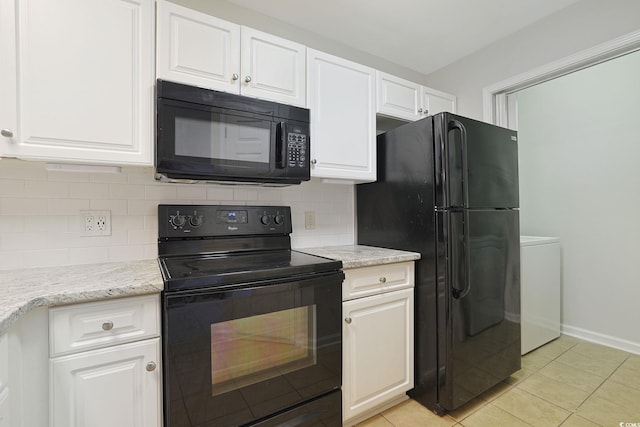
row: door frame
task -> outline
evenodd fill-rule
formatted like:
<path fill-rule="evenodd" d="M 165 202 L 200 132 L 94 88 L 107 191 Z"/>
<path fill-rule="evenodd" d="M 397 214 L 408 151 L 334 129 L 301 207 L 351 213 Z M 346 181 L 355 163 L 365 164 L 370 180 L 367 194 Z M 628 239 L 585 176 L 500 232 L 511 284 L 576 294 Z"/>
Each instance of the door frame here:
<path fill-rule="evenodd" d="M 514 127 L 513 118 L 510 125 L 509 117 L 514 117 L 514 113 L 517 107 L 508 103 L 508 96 L 518 91 L 535 85 L 624 55 L 640 49 L 640 30 L 627 34 L 553 62 L 544 65 L 493 84 L 483 88 L 483 118 L 486 122 L 506 127 Z"/>

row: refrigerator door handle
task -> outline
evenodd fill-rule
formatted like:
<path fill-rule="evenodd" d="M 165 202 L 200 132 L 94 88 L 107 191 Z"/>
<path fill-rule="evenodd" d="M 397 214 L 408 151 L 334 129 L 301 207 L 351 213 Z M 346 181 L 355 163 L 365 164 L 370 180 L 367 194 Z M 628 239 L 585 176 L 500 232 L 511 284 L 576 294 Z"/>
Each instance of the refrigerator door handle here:
<path fill-rule="evenodd" d="M 463 208 L 469 208 L 468 174 L 467 147 L 467 132 L 465 126 L 458 120 L 453 119 L 448 122 L 448 131 L 456 129 L 460 131 L 461 137 L 461 152 L 462 186 L 463 204 Z"/>
<path fill-rule="evenodd" d="M 471 282 L 470 275 L 471 267 L 469 227 L 469 213 L 466 209 L 463 214 L 463 251 L 464 273 L 463 277 L 464 283 L 464 287 L 460 289 L 453 288 L 453 297 L 457 299 L 461 299 L 468 295 L 471 289 Z"/>
<path fill-rule="evenodd" d="M 462 229 L 463 235 L 464 278 L 464 288 L 460 290 L 455 288 L 453 291 L 453 297 L 459 299 L 464 298 L 470 291 L 470 273 L 471 269 L 470 256 L 470 238 L 469 215 L 468 209 L 469 205 L 468 178 L 467 143 L 468 141 L 466 128 L 460 121 L 453 119 L 448 122 L 448 131 L 456 129 L 460 131 L 461 137 L 461 154 L 462 184 L 462 189 L 464 213 Z"/>

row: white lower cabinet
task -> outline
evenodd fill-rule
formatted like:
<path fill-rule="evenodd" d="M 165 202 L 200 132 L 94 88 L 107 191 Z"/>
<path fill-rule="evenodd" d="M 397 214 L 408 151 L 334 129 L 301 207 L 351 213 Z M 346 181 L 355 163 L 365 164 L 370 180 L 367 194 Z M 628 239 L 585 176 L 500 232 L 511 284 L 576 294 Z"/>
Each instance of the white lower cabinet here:
<path fill-rule="evenodd" d="M 394 403 L 406 398 L 405 393 L 414 386 L 414 315 L 413 276 L 408 284 L 409 288 L 387 292 L 343 302 L 343 419 L 345 425 L 351 425 L 377 413 Z"/>
<path fill-rule="evenodd" d="M 55 427 L 157 427 L 161 425 L 161 392 L 159 299 L 157 295 L 151 295 L 58 307 L 50 309 L 50 426 Z"/>
<path fill-rule="evenodd" d="M 131 427 L 156 427 L 160 425 L 159 392 L 160 388 L 159 359 L 159 338 L 100 349 L 52 359 L 51 364 L 51 426 Z"/>
<path fill-rule="evenodd" d="M 8 361 L 9 357 L 8 346 L 8 334 L 0 335 L 0 427 L 8 427 L 11 425 L 10 418 L 9 383 L 8 376 L 9 378 L 9 366 Z"/>

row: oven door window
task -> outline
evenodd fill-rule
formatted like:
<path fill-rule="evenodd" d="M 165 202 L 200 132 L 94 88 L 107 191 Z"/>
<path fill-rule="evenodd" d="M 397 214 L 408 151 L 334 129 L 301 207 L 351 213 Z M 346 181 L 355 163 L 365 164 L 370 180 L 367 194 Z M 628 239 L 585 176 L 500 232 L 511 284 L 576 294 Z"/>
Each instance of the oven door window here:
<path fill-rule="evenodd" d="M 166 425 L 241 425 L 291 407 L 340 388 L 342 380 L 341 288 L 343 273 L 333 273 L 324 276 L 224 290 L 189 291 L 166 294 L 164 300 L 164 333 L 163 337 Z"/>
<path fill-rule="evenodd" d="M 285 310 L 211 324 L 211 364 L 212 396 L 219 395 L 270 379 L 291 372 L 313 366 L 317 359 L 316 334 L 316 307 L 313 305 Z"/>
<path fill-rule="evenodd" d="M 193 173 L 208 174 L 236 174 L 240 176 L 247 174 L 267 174 L 275 161 L 275 149 L 271 141 L 275 139 L 275 124 L 269 117 L 249 113 L 237 112 L 211 107 L 190 105 L 174 101 L 165 100 L 158 108 L 158 117 L 159 123 L 157 149 L 159 167 L 174 170 L 189 170 Z"/>

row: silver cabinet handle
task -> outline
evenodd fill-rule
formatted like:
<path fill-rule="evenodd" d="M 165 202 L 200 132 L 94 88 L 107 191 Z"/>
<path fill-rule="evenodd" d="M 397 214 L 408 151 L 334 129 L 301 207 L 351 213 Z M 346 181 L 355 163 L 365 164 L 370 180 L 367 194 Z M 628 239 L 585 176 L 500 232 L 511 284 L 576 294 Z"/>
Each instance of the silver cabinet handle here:
<path fill-rule="evenodd" d="M 247 83 L 251 82 L 252 79 L 251 76 L 247 75 L 245 78 L 245 82 Z"/>
<path fill-rule="evenodd" d="M 145 368 L 148 372 L 151 372 L 155 370 L 157 366 L 155 362 L 152 361 L 148 363 L 147 364 Z"/>
<path fill-rule="evenodd" d="M 315 165 L 317 162 L 317 160 L 315 159 L 311 159 L 313 160 L 310 160 L 311 165 Z"/>
<path fill-rule="evenodd" d="M 232 76 L 232 80 L 234 80 L 234 81 L 239 79 L 239 75 L 236 73 L 235 72 Z"/>
<path fill-rule="evenodd" d="M 379 280 L 379 282 L 384 284 L 384 282 L 385 284 L 387 280 L 386 277 L 382 276 L 384 277 L 380 277 Z"/>
<path fill-rule="evenodd" d="M 0 133 L 3 137 L 12 138 L 13 136 L 14 135 L 12 130 L 8 129 L 2 129 L 1 131 L 0 129 Z"/>
<path fill-rule="evenodd" d="M 423 114 L 426 115 L 428 115 L 428 109 L 425 109 Z"/>
<path fill-rule="evenodd" d="M 421 108 L 419 108 L 418 111 L 419 114 L 422 114 L 423 113 L 423 109 Z"/>
<path fill-rule="evenodd" d="M 352 323 L 352 319 L 350 317 L 346 317 L 348 318 L 345 318 L 345 322 L 348 324 L 351 324 Z"/>
<path fill-rule="evenodd" d="M 108 331 L 112 330 L 114 325 L 112 321 L 107 321 L 102 324 L 102 328 L 104 331 Z"/>

